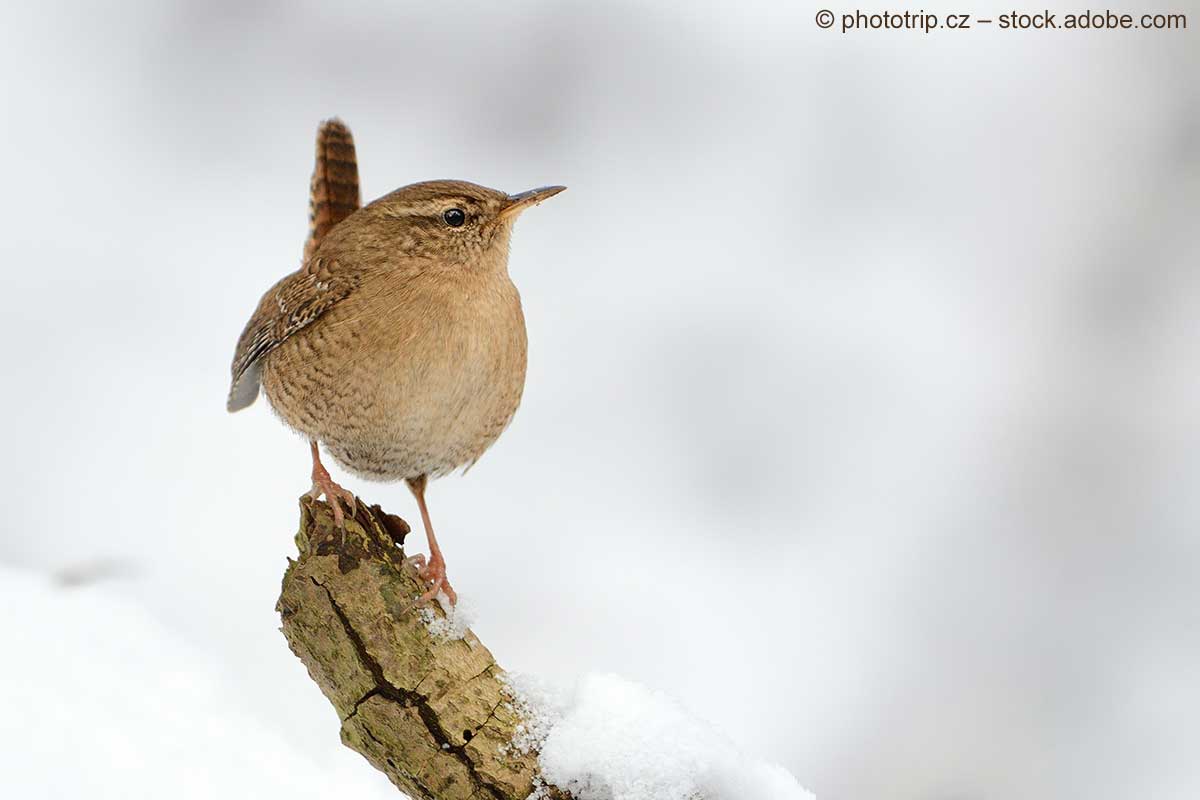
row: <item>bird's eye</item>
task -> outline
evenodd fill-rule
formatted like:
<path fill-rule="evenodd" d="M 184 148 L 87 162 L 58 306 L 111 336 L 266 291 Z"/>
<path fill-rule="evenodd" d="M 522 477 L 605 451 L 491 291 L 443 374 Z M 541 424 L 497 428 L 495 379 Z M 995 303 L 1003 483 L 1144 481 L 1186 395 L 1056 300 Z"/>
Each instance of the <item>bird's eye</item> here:
<path fill-rule="evenodd" d="M 443 214 L 443 218 L 447 225 L 454 227 L 460 227 L 466 222 L 466 216 L 464 211 L 458 208 L 453 208 L 446 210 Z"/>

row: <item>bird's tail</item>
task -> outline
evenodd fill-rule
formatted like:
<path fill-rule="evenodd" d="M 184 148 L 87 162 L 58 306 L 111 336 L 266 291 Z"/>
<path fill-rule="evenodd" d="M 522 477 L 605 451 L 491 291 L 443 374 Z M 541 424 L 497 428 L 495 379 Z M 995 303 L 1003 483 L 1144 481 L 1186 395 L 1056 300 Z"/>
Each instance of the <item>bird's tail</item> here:
<path fill-rule="evenodd" d="M 323 122 L 318 131 L 316 146 L 316 159 L 310 187 L 310 201 L 309 208 L 310 230 L 304 249 L 304 262 L 309 260 L 329 230 L 360 207 L 361 199 L 355 148 L 352 135 L 348 127 L 337 118 Z"/>

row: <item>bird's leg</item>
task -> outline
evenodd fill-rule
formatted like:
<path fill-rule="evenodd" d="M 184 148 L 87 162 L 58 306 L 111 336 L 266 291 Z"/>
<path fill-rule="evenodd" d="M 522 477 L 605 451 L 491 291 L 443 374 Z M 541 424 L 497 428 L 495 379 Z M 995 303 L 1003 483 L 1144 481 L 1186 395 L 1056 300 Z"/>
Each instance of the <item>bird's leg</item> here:
<path fill-rule="evenodd" d="M 457 597 L 446 577 L 445 562 L 432 527 L 424 495 L 428 477 L 423 475 L 417 478 L 406 480 L 417 501 L 428 540 L 429 550 L 428 560 L 422 555 L 413 556 L 409 560 L 418 570 L 418 575 L 428 585 L 429 589 L 415 601 L 413 606 L 423 605 L 436 598 L 440 592 L 444 592 L 452 605 L 457 602 Z"/>
<path fill-rule="evenodd" d="M 356 511 L 356 499 L 354 494 L 334 482 L 326 469 L 320 461 L 318 445 L 315 440 L 310 440 L 311 451 L 313 463 L 312 472 L 313 487 L 306 495 L 315 501 L 324 495 L 332 510 L 335 522 L 339 528 L 345 529 L 345 521 L 340 502 L 345 502 L 352 516 Z"/>

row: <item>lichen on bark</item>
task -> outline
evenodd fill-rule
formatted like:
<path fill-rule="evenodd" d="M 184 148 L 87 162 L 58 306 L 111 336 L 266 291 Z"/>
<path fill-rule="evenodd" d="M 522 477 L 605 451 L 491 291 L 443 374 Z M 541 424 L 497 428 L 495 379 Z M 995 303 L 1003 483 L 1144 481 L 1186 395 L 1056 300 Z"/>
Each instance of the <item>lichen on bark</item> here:
<path fill-rule="evenodd" d="M 327 504 L 302 497 L 297 560 L 289 560 L 277 606 L 288 643 L 339 714 L 342 742 L 358 752 L 408 795 L 425 800 L 466 800 L 472 798 L 523 800 L 533 792 L 537 767 L 536 754 L 520 752 L 511 745 L 520 719 L 510 701 L 502 671 L 487 648 L 469 631 L 459 640 L 434 636 L 410 604 L 423 590 L 415 569 L 406 562 L 402 544 L 410 528 L 402 519 L 360 502 L 354 516 L 347 516 L 344 532 L 336 527 Z M 562 796 L 550 789 L 546 796 Z"/>

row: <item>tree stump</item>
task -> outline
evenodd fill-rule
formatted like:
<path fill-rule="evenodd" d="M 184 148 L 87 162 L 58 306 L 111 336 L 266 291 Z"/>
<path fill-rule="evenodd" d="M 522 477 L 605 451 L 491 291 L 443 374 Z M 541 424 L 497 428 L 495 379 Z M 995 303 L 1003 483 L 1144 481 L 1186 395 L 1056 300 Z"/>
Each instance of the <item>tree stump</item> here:
<path fill-rule="evenodd" d="M 465 800 L 469 799 L 526 800 L 537 785 L 537 753 L 522 752 L 512 744 L 522 723 L 494 657 L 469 629 L 461 639 L 434 635 L 427 623 L 430 614 L 444 616 L 437 606 L 423 613 L 409 605 L 424 590 L 414 568 L 406 562 L 402 544 L 410 527 L 400 518 L 359 502 L 355 515 L 347 517 L 344 531 L 336 528 L 328 504 L 302 497 L 300 525 L 296 538 L 299 560 L 289 560 L 277 606 L 286 640 L 340 716 L 342 743 L 358 752 L 409 796 L 423 800 Z M 538 787 L 545 798 L 566 797 L 551 787 Z"/>

